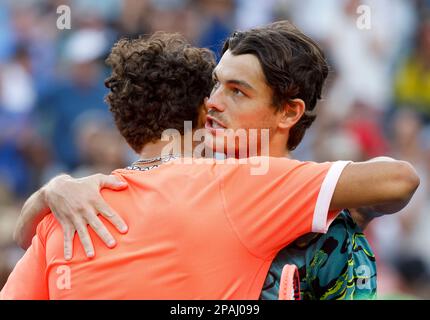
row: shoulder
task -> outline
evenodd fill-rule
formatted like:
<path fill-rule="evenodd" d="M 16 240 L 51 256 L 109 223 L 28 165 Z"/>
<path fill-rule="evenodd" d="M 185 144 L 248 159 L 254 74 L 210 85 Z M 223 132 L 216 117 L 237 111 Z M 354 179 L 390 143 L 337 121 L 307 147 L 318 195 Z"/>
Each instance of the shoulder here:
<path fill-rule="evenodd" d="M 58 222 L 52 212 L 47 215 L 44 218 L 38 225 L 36 231 L 37 236 L 38 236 L 43 244 L 45 244 L 46 239 L 58 228 L 60 228 L 60 226 Z"/>

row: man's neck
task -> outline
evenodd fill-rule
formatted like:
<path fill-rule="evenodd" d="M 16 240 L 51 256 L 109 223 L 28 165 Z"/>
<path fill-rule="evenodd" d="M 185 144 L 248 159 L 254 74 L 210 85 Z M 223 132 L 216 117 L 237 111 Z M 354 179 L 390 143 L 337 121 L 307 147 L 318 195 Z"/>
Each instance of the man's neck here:
<path fill-rule="evenodd" d="M 276 150 L 273 152 L 269 152 L 269 156 L 272 157 L 276 157 L 283 158 L 287 157 L 288 159 L 290 156 L 290 155 L 288 151 L 289 150 L 283 149 L 285 150 Z"/>
<path fill-rule="evenodd" d="M 176 154 L 173 153 L 173 150 L 169 150 L 169 148 L 166 148 L 169 144 L 171 142 L 167 141 L 157 140 L 156 142 L 148 143 L 145 145 L 139 154 L 141 159 L 150 159 L 168 155 L 172 154 L 180 156 L 181 152 L 180 151 Z"/>

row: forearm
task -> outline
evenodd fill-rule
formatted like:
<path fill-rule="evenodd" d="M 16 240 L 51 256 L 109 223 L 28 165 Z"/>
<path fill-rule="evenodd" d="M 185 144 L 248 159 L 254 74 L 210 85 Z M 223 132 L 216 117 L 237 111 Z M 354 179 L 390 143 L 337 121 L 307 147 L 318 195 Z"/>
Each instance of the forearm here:
<path fill-rule="evenodd" d="M 35 235 L 37 226 L 42 219 L 51 211 L 48 205 L 45 200 L 45 189 L 47 185 L 45 185 L 37 191 L 30 196 L 24 204 L 17 222 L 14 232 L 14 240 L 18 245 L 24 249 L 26 249 L 30 246 L 32 238 Z M 57 178 L 64 178 L 70 176 L 63 174 L 51 180 L 52 181 Z"/>
<path fill-rule="evenodd" d="M 355 222 L 364 230 L 372 220 L 376 218 L 384 215 L 396 213 L 403 209 L 409 202 L 412 197 L 413 193 L 411 193 L 409 198 L 394 202 L 385 203 L 372 206 L 364 207 L 359 208 L 350 210 L 352 216 Z M 395 161 L 394 159 L 386 157 L 378 157 L 373 159 L 369 160 L 369 162 L 382 161 Z"/>
<path fill-rule="evenodd" d="M 409 202 L 410 198 L 407 200 L 393 203 L 389 203 L 368 207 L 364 207 L 356 209 L 351 209 L 350 211 L 353 218 L 355 222 L 359 225 L 362 230 L 364 230 L 372 220 L 376 218 L 384 215 L 396 213 L 402 210 Z"/>
<path fill-rule="evenodd" d="M 36 232 L 37 225 L 50 211 L 45 202 L 43 194 L 43 187 L 37 191 L 30 196 L 24 204 L 17 222 L 14 232 L 14 239 L 17 244 L 24 249 L 27 249 L 30 245 L 32 239 Z"/>

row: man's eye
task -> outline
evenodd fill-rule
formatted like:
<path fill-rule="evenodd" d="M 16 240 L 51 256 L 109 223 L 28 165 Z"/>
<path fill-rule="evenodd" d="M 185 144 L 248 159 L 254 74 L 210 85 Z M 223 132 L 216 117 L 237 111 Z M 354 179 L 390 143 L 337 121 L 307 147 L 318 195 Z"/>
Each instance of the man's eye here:
<path fill-rule="evenodd" d="M 232 93 L 235 95 L 240 96 L 244 96 L 244 95 L 242 91 L 236 88 L 232 88 Z"/>
<path fill-rule="evenodd" d="M 220 84 L 218 80 L 213 80 L 213 90 L 218 88 Z"/>

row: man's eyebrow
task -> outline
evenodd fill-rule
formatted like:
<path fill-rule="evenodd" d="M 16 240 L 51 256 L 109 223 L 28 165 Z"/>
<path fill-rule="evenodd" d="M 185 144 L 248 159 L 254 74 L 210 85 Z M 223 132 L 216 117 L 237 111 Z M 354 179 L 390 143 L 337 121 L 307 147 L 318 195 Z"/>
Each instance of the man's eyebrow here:
<path fill-rule="evenodd" d="M 246 81 L 234 79 L 233 79 L 225 81 L 228 84 L 232 84 L 241 86 L 250 90 L 255 91 L 255 89 L 248 83 Z M 214 71 L 213 74 L 213 78 L 217 80 L 218 80 L 218 77 L 216 71 Z"/>

